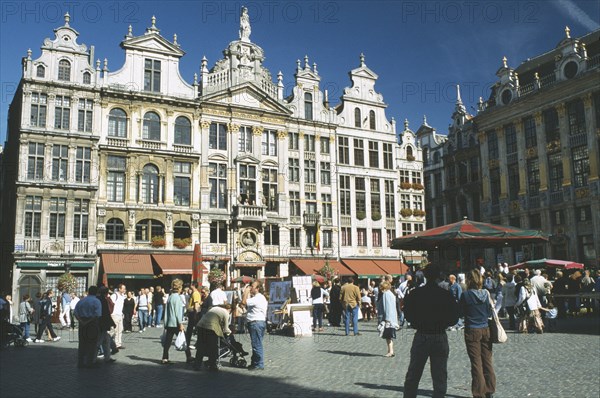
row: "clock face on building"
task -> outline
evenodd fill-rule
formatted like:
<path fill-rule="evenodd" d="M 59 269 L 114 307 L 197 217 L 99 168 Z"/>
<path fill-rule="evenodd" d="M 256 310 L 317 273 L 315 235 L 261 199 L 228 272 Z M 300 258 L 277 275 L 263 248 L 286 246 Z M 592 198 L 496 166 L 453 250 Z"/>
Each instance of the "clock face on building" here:
<path fill-rule="evenodd" d="M 511 102 L 512 98 L 512 93 L 510 89 L 506 89 L 502 92 L 501 96 L 501 100 L 503 105 L 507 105 Z"/>
<path fill-rule="evenodd" d="M 563 69 L 563 72 L 566 78 L 570 79 L 576 76 L 578 72 L 578 64 L 574 61 L 570 61 L 565 64 L 565 65 Z"/>

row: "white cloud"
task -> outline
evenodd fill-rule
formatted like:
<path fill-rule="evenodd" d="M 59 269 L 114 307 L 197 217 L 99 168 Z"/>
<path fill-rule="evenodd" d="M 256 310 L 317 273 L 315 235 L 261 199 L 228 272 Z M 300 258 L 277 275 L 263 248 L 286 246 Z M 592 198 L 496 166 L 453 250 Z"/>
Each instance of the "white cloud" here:
<path fill-rule="evenodd" d="M 582 10 L 574 1 L 570 0 L 558 0 L 557 3 L 562 10 L 566 11 L 569 16 L 588 30 L 591 31 L 598 29 L 600 25 L 599 23 L 595 21 Z"/>

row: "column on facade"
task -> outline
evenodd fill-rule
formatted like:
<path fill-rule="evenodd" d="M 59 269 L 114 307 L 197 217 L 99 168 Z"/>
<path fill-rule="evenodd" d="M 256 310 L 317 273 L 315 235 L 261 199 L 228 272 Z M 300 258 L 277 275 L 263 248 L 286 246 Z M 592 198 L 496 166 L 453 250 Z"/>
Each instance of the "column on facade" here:
<path fill-rule="evenodd" d="M 229 153 L 227 169 L 228 174 L 227 175 L 228 202 L 232 205 L 237 205 L 237 177 L 237 172 L 234 160 L 237 157 L 238 149 L 237 143 L 239 138 L 239 124 L 231 123 L 227 124 L 228 132 L 228 153 Z"/>
<path fill-rule="evenodd" d="M 583 98 L 585 113 L 587 139 L 589 154 L 593 154 L 589 157 L 589 174 L 588 183 L 592 181 L 598 180 L 600 173 L 600 156 L 592 156 L 596 154 L 600 153 L 598 134 L 600 134 L 600 126 L 595 126 L 595 121 L 598 115 L 595 115 L 595 110 L 593 104 L 592 94 L 590 93 Z"/>
<path fill-rule="evenodd" d="M 499 161 L 500 173 L 500 200 L 507 199 L 508 195 L 508 170 L 506 161 Z M 498 127 L 496 130 L 498 141 L 498 147 L 499 159 L 506 159 L 506 142 L 505 135 L 503 127 Z"/>
<path fill-rule="evenodd" d="M 74 253 L 74 243 L 75 237 L 73 236 L 74 232 L 73 223 L 74 225 L 74 200 L 73 191 L 69 191 L 66 203 L 65 226 L 64 251 L 66 253 Z"/>
<path fill-rule="evenodd" d="M 138 170 L 136 173 L 137 177 L 137 196 L 136 200 L 138 204 L 143 204 L 144 201 L 142 197 L 142 189 L 143 179 L 143 175 L 142 171 Z"/>
<path fill-rule="evenodd" d="M 125 201 L 126 205 L 132 205 L 136 204 L 137 200 L 136 193 L 139 187 L 138 184 L 138 178 L 137 157 L 133 156 L 134 157 L 128 157 L 126 162 L 125 191 Z"/>
<path fill-rule="evenodd" d="M 134 146 L 139 134 L 141 126 L 141 120 L 139 116 L 140 106 L 135 105 L 131 105 L 128 109 L 127 122 L 127 130 L 128 134 L 127 134 L 130 146 Z"/>
<path fill-rule="evenodd" d="M 165 215 L 165 247 L 168 248 L 173 248 L 174 233 L 173 222 L 173 213 L 171 212 L 166 212 Z"/>
<path fill-rule="evenodd" d="M 98 171 L 92 171 L 95 172 L 96 180 L 92 179 L 92 181 L 98 181 L 98 200 L 103 202 L 107 201 L 106 193 L 107 175 L 107 154 L 103 152 L 99 154 L 97 150 L 98 167 Z M 127 187 L 127 183 L 125 186 Z"/>
<path fill-rule="evenodd" d="M 72 98 L 71 96 L 70 111 L 70 115 L 69 132 L 72 133 L 77 133 L 78 131 L 78 117 L 79 97 L 77 96 L 73 96 Z"/>
<path fill-rule="evenodd" d="M 527 178 L 526 145 L 523 124 L 523 119 L 518 119 L 520 120 L 515 121 L 515 125 L 517 140 L 517 149 L 519 169 L 519 190 L 518 195 L 523 196 L 527 194 Z"/>
<path fill-rule="evenodd" d="M 572 177 L 569 136 L 569 124 L 565 103 L 561 103 L 556 106 L 559 120 L 560 141 L 561 145 L 561 154 L 563 166 L 563 176 L 562 187 L 571 185 Z"/>
<path fill-rule="evenodd" d="M 25 217 L 24 216 L 26 200 L 26 195 L 21 193 L 17 193 L 16 202 L 15 229 L 14 234 L 15 232 L 15 241 L 16 245 L 21 239 L 24 239 L 24 221 Z"/>
<path fill-rule="evenodd" d="M 486 134 L 484 132 L 480 132 L 477 136 L 480 144 L 481 170 L 481 182 L 483 197 L 483 203 L 490 202 L 491 198 L 490 178 L 489 169 L 488 142 Z M 446 183 L 445 178 L 442 178 L 442 192 L 435 191 L 436 197 L 441 197 L 445 188 Z M 435 179 L 435 172 L 434 177 Z M 434 184 L 435 187 L 435 181 Z"/>
<path fill-rule="evenodd" d="M 278 176 L 277 180 L 278 198 L 278 205 L 279 213 L 287 217 L 290 215 L 289 210 L 287 190 L 287 169 L 288 162 L 287 155 L 287 148 L 285 147 L 287 135 L 286 131 L 281 130 L 277 132 L 277 144 L 278 166 Z M 281 232 L 280 234 L 280 245 L 281 243 Z"/>
<path fill-rule="evenodd" d="M 55 112 L 56 94 L 52 93 L 50 93 L 47 98 L 48 104 L 47 102 L 46 127 L 49 129 L 54 129 L 55 127 Z"/>
<path fill-rule="evenodd" d="M 126 243 L 127 247 L 133 247 L 135 243 L 136 221 L 136 211 L 134 210 L 129 210 L 127 216 L 128 216 L 126 232 Z"/>
<path fill-rule="evenodd" d="M 40 252 L 44 252 L 44 248 L 48 247 L 49 239 L 49 224 L 50 194 L 50 190 L 45 188 L 42 197 L 41 219 L 40 226 Z"/>
<path fill-rule="evenodd" d="M 44 156 L 43 163 L 44 167 L 43 174 L 43 181 L 51 181 L 52 177 L 52 165 L 53 143 L 49 140 L 44 143 Z M 69 162 L 70 166 L 73 162 Z M 70 159 L 74 159 L 74 157 L 72 158 L 69 156 Z"/>
<path fill-rule="evenodd" d="M 200 133 L 198 149 L 201 155 L 198 164 L 193 172 L 192 183 L 192 198 L 191 202 L 192 208 L 208 208 L 210 191 L 209 193 L 208 166 L 208 150 L 201 150 L 201 148 L 209 148 L 209 136 L 210 122 L 206 120 L 202 120 L 200 123 Z"/>
<path fill-rule="evenodd" d="M 166 180 L 165 177 L 165 173 L 159 173 L 158 176 L 158 199 L 157 203 L 160 204 L 164 204 L 164 193 Z"/>
<path fill-rule="evenodd" d="M 98 240 L 98 230 L 96 227 L 99 223 L 97 211 L 97 206 L 98 200 L 91 196 L 89 202 L 88 229 L 87 249 L 87 253 L 97 253 L 96 248 Z M 106 228 L 104 227 L 104 231 L 101 231 L 102 236 L 102 240 L 105 241 L 105 236 L 104 236 Z M 103 224 L 106 222 L 104 220 Z"/>
<path fill-rule="evenodd" d="M 20 142 L 19 155 L 19 162 L 18 173 L 17 177 L 19 181 L 23 181 L 27 180 L 28 164 L 29 139 L 24 139 Z"/>
<path fill-rule="evenodd" d="M 166 169 L 163 175 L 163 181 L 165 192 L 164 196 L 165 200 L 164 203 L 166 206 L 172 206 L 174 202 L 174 180 L 173 173 L 174 163 L 172 158 L 167 158 L 165 162 L 165 167 Z"/>

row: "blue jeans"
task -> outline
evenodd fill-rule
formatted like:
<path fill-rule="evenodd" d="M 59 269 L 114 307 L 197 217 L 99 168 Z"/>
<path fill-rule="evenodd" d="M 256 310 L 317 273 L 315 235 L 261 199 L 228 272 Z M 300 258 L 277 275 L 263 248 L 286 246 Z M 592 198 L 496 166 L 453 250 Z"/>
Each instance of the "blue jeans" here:
<path fill-rule="evenodd" d="M 24 331 L 24 337 L 25 339 L 30 338 L 30 322 L 21 322 L 20 324 Z"/>
<path fill-rule="evenodd" d="M 250 336 L 252 348 L 251 366 L 254 366 L 260 368 L 264 368 L 263 338 L 265 333 L 266 327 L 266 321 L 253 321 L 247 323 L 248 329 Z"/>
<path fill-rule="evenodd" d="M 316 329 L 318 323 L 318 328 L 322 328 L 323 313 L 324 309 L 324 304 L 313 304 L 313 328 Z"/>
<path fill-rule="evenodd" d="M 157 305 L 156 308 L 156 314 L 155 325 L 158 326 L 160 325 L 162 320 L 163 310 L 164 306 L 162 305 Z"/>
<path fill-rule="evenodd" d="M 353 327 L 353 331 L 355 335 L 358 333 L 358 313 L 359 305 L 357 305 L 353 308 L 348 305 L 346 305 L 346 307 L 344 311 L 344 315 L 345 331 L 347 336 L 349 334 L 350 318 L 352 318 Z"/>
<path fill-rule="evenodd" d="M 139 329 L 142 330 L 146 327 L 148 326 L 148 310 L 138 310 Z"/>

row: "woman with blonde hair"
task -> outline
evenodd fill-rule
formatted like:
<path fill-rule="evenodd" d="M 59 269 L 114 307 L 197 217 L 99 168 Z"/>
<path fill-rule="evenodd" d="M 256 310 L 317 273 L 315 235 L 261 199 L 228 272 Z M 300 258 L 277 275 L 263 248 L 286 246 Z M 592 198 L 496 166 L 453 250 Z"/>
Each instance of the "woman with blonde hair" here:
<path fill-rule="evenodd" d="M 383 356 L 388 357 L 395 357 L 394 353 L 393 340 L 396 339 L 396 330 L 399 329 L 399 325 L 396 306 L 396 297 L 391 290 L 391 284 L 387 281 L 383 281 L 379 286 L 380 292 L 382 292 L 381 297 L 377 302 L 377 311 L 380 318 L 380 323 L 383 329 L 380 336 L 386 340 L 387 346 L 387 353 Z"/>
<path fill-rule="evenodd" d="M 311 290 L 311 296 L 313 308 L 313 331 L 323 331 L 323 324 L 322 326 L 324 307 L 324 297 L 328 297 L 328 293 L 321 286 L 318 281 L 313 281 L 313 287 Z M 316 328 L 318 324 L 318 329 Z"/>
<path fill-rule="evenodd" d="M 183 324 L 183 319 L 184 307 L 183 302 L 180 296 L 181 290 L 182 292 L 183 283 L 181 279 L 174 279 L 171 284 L 171 293 L 168 298 L 165 315 L 165 338 L 163 348 L 162 364 L 169 364 L 173 363 L 169 359 L 169 351 L 173 338 L 179 331 L 184 332 L 185 328 Z"/>

